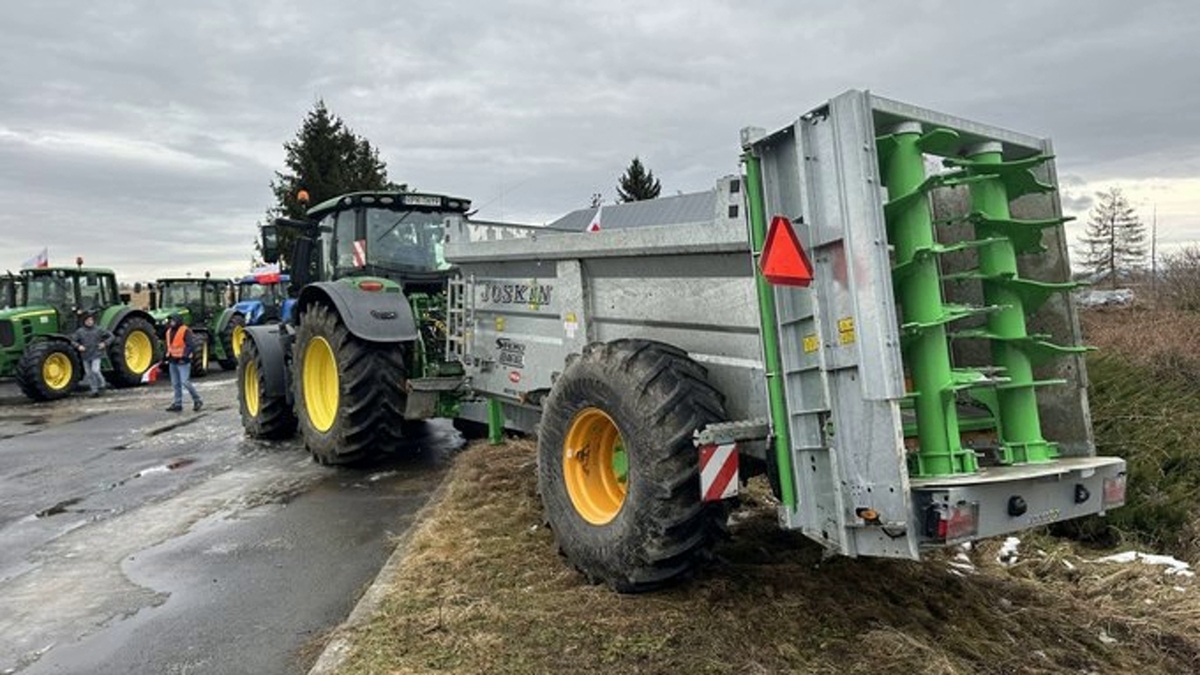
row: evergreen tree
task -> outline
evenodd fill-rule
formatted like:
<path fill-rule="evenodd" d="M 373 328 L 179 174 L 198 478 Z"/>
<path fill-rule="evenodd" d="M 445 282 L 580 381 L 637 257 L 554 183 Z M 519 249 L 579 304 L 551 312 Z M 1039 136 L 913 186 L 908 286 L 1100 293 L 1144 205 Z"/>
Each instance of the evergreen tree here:
<path fill-rule="evenodd" d="M 653 199 L 659 196 L 661 189 L 660 182 L 654 177 L 653 172 L 646 169 L 641 162 L 639 157 L 635 156 L 626 171 L 619 179 L 617 190 L 618 199 L 622 202 L 630 202 Z"/>
<path fill-rule="evenodd" d="M 1091 210 L 1085 231 L 1080 238 L 1081 247 L 1079 251 L 1082 256 L 1081 266 L 1092 275 L 1107 273 L 1112 287 L 1117 287 L 1119 272 L 1128 272 L 1143 265 L 1146 257 L 1146 231 L 1144 225 L 1119 189 L 1114 187 L 1097 195 L 1099 201 Z"/>
<path fill-rule="evenodd" d="M 277 217 L 302 218 L 307 208 L 347 192 L 391 189 L 403 191 L 406 187 L 388 181 L 386 164 L 368 140 L 355 134 L 340 118 L 330 112 L 322 100 L 318 100 L 313 109 L 307 114 L 294 138 L 284 143 L 286 154 L 284 171 L 277 172 L 271 186 L 277 203 L 267 211 L 267 223 Z M 293 238 L 291 232 L 280 231 L 280 252 L 285 264 L 289 264 Z M 308 203 L 302 203 L 296 198 L 300 190 L 308 192 Z"/>

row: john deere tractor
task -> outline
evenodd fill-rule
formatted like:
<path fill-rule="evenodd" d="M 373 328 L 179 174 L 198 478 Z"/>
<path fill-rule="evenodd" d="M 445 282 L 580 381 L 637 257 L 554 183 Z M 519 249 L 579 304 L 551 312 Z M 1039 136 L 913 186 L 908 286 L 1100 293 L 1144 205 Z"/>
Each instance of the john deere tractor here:
<path fill-rule="evenodd" d="M 0 277 L 0 309 L 9 309 L 17 306 L 21 295 L 22 282 L 21 277 L 7 272 L 6 274 Z"/>
<path fill-rule="evenodd" d="M 72 268 L 44 268 L 25 270 L 21 273 L 21 294 L 16 308 L 0 311 L 0 377 L 14 376 L 23 393 L 33 400 L 52 400 L 68 396 L 83 374 L 82 364 L 68 337 L 80 324 L 86 312 L 97 316 L 97 324 L 113 333 L 114 337 L 101 363 L 107 380 L 116 387 L 135 386 L 141 382 L 143 374 L 158 360 L 161 350 L 150 314 L 121 304 L 115 274 L 111 270 L 80 267 Z"/>
<path fill-rule="evenodd" d="M 292 288 L 299 292 L 290 320 L 280 324 L 247 327 L 238 369 L 241 416 L 250 436 L 270 438 L 288 436 L 299 426 L 307 448 L 320 463 L 339 464 L 364 459 L 395 444 L 408 421 L 455 416 L 464 386 L 462 364 L 446 361 L 446 291 L 451 269 L 441 254 L 445 219 L 468 211 L 469 201 L 446 196 L 395 192 L 372 192 L 347 194 L 311 207 L 305 220 L 280 219 L 263 228 L 263 258 L 272 263 L 278 256 L 278 230 L 287 228 L 296 234 L 292 259 Z"/>
<path fill-rule="evenodd" d="M 167 319 L 172 314 L 178 314 L 200 339 L 202 347 L 194 352 L 191 372 L 193 377 L 202 377 L 206 374 L 210 358 L 215 358 L 225 371 L 236 368 L 236 357 L 233 352 L 233 332 L 236 327 L 234 319 L 236 313 L 229 305 L 231 283 L 226 280 L 214 280 L 206 273 L 203 278 L 181 277 L 158 279 L 151 297 L 151 313 L 155 320 L 160 337 L 165 337 Z"/>

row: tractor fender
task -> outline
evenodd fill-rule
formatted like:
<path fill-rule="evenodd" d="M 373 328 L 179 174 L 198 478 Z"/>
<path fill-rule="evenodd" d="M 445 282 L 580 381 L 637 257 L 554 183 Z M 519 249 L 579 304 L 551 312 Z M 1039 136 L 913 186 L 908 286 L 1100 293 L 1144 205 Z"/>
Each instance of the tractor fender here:
<path fill-rule="evenodd" d="M 104 311 L 97 324 L 107 330 L 114 331 L 122 322 L 131 317 L 140 317 L 144 319 L 153 326 L 157 327 L 158 325 L 152 315 L 145 311 L 125 306 L 113 306 Z"/>
<path fill-rule="evenodd" d="M 292 314 L 298 324 L 303 322 L 303 315 L 308 307 L 315 303 L 323 303 L 333 307 L 351 334 L 360 339 L 373 342 L 409 342 L 417 340 L 419 335 L 411 308 L 404 294 L 398 290 L 373 292 L 359 290 L 348 284 L 335 282 L 318 282 L 305 287 L 297 300 Z"/>
<path fill-rule="evenodd" d="M 264 390 L 261 395 L 272 397 L 289 397 L 287 365 L 285 355 L 291 339 L 286 333 L 282 325 L 263 325 L 261 326 L 244 326 L 246 340 L 252 340 L 260 356 L 258 366 L 263 377 Z"/>
<path fill-rule="evenodd" d="M 216 335 L 222 335 L 234 315 L 239 313 L 239 310 L 235 307 L 230 307 L 224 309 L 218 317 L 212 332 Z"/>

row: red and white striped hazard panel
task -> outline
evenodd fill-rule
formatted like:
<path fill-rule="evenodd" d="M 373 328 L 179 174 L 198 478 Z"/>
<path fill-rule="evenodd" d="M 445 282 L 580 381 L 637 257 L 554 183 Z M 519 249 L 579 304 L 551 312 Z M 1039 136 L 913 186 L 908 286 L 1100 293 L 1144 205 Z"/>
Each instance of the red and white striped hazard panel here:
<path fill-rule="evenodd" d="M 355 267 L 364 267 L 366 263 L 365 259 L 366 253 L 366 241 L 361 239 L 353 241 L 353 261 Z"/>
<path fill-rule="evenodd" d="M 738 455 L 736 443 L 728 443 L 719 445 L 708 445 L 699 447 L 700 460 L 701 495 L 703 501 L 717 501 L 737 496 L 739 484 L 738 475 Z"/>

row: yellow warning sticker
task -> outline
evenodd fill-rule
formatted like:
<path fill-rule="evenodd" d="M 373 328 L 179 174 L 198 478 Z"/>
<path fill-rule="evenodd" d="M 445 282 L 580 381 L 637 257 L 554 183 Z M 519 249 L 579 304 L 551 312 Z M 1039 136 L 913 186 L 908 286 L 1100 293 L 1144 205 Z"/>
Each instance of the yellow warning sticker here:
<path fill-rule="evenodd" d="M 805 335 L 803 339 L 803 351 L 806 353 L 811 353 L 817 351 L 820 347 L 820 340 L 816 334 Z"/>
<path fill-rule="evenodd" d="M 838 320 L 839 342 L 842 345 L 846 345 L 853 344 L 856 340 L 854 321 L 852 317 L 845 317 Z"/>

